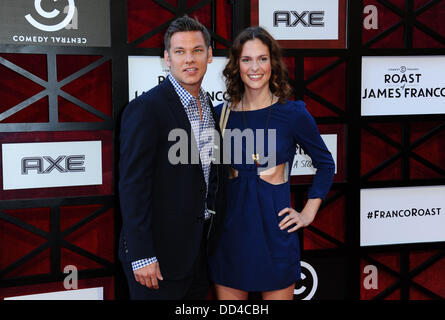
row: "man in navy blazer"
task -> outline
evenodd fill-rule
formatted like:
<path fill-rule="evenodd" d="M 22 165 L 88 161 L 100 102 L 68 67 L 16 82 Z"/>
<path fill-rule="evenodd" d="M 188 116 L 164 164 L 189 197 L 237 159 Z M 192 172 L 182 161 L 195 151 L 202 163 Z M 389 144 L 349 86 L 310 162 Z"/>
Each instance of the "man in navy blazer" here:
<path fill-rule="evenodd" d="M 208 296 L 207 255 L 217 243 L 219 227 L 224 216 L 224 193 L 227 173 L 223 166 L 212 163 L 211 159 L 218 153 L 213 145 L 222 145 L 218 140 L 208 149 L 209 136 L 203 133 L 219 129 L 209 96 L 200 87 L 208 65 L 212 60 L 212 50 L 208 30 L 194 19 L 185 16 L 172 22 L 164 37 L 165 47 L 164 58 L 170 69 L 170 75 L 162 83 L 130 102 L 122 114 L 120 139 L 119 186 L 119 196 L 122 215 L 122 229 L 119 242 L 119 255 L 127 278 L 131 299 L 204 299 Z M 182 130 L 187 136 L 186 150 L 180 156 L 175 152 L 179 140 L 170 134 Z M 175 155 L 187 160 L 178 162 Z"/>

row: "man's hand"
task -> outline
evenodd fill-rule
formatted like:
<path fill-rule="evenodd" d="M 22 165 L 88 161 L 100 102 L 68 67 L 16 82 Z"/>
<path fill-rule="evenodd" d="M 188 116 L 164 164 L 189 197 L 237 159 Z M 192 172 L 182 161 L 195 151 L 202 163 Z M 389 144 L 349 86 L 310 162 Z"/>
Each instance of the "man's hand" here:
<path fill-rule="evenodd" d="M 137 282 L 151 289 L 159 289 L 158 279 L 159 280 L 163 280 L 162 274 L 161 274 L 158 261 L 141 268 L 134 271 L 134 275 Z"/>

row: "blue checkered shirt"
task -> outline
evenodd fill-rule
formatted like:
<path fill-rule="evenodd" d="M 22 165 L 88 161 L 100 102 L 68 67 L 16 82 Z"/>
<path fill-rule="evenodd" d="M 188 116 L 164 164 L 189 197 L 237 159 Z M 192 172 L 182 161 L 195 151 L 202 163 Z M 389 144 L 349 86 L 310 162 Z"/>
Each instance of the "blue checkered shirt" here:
<path fill-rule="evenodd" d="M 198 98 L 195 98 L 177 82 L 175 78 L 170 74 L 168 77 L 180 99 L 181 102 L 184 107 L 192 129 L 194 137 L 198 146 L 201 163 L 207 188 L 206 194 L 207 194 L 209 181 L 211 163 L 213 147 L 213 130 L 215 126 L 214 120 L 212 115 L 211 108 L 206 92 L 201 87 L 199 93 Z M 133 271 L 153 263 L 157 262 L 157 257 L 151 257 L 152 258 L 138 260 L 132 263 Z M 204 219 L 209 219 L 211 215 L 206 206 L 204 214 Z M 198 107 L 198 99 L 199 99 L 201 105 L 202 121 L 201 119 Z"/>

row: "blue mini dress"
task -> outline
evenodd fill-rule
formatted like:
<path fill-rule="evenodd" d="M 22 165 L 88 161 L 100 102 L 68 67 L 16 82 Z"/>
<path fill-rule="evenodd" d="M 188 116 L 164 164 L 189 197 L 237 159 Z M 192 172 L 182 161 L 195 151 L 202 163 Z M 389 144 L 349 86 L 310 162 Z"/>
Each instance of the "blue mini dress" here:
<path fill-rule="evenodd" d="M 238 171 L 238 177 L 229 180 L 227 194 L 227 210 L 222 233 L 216 252 L 209 257 L 209 274 L 213 283 L 251 292 L 276 290 L 286 288 L 300 279 L 300 250 L 297 232 L 289 233 L 285 230 L 280 230 L 278 224 L 285 215 L 279 217 L 278 214 L 283 208 L 290 207 L 290 170 L 286 170 L 287 182 L 277 185 L 269 183 L 259 177 L 258 165 L 253 162 L 250 148 L 246 144 L 248 139 L 243 139 L 241 144 L 235 133 L 244 130 L 246 126 L 255 132 L 259 129 L 275 129 L 276 136 L 275 147 L 276 152 L 274 164 L 288 163 L 287 168 L 292 166 L 297 144 L 301 146 L 311 158 L 314 166 L 317 170 L 308 193 L 308 198 L 325 198 L 332 184 L 335 169 L 335 165 L 331 155 L 320 136 L 316 123 L 307 110 L 303 101 L 287 101 L 283 104 L 277 103 L 262 109 L 249 111 L 231 112 L 227 123 L 224 144 L 229 145 L 231 166 Z M 264 140 L 261 135 L 253 134 L 255 142 L 254 153 L 260 152 L 257 148 L 257 139 L 264 142 L 262 157 L 271 159 L 268 148 L 268 136 L 266 132 Z M 219 116 L 221 114 L 222 104 L 214 108 Z M 268 163 L 262 163 L 259 167 L 267 167 Z M 236 158 L 242 152 L 242 161 Z"/>

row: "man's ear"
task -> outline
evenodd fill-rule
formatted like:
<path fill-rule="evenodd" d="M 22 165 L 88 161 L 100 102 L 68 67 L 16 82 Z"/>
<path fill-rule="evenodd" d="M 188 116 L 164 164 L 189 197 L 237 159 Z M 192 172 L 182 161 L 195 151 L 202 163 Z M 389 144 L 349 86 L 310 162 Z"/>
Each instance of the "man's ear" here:
<path fill-rule="evenodd" d="M 208 63 L 211 63 L 213 60 L 213 53 L 212 48 L 210 45 L 208 48 Z"/>
<path fill-rule="evenodd" d="M 167 50 L 164 50 L 164 60 L 168 67 L 172 66 L 171 65 L 168 52 Z"/>

